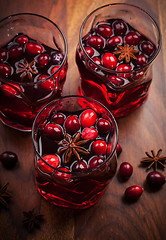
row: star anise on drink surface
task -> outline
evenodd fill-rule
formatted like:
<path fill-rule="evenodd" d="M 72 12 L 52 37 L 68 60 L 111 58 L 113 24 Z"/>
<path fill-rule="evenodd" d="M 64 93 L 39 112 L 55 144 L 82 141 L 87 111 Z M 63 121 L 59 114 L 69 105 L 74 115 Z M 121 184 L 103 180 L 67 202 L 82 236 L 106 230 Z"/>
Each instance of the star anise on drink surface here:
<path fill-rule="evenodd" d="M 17 66 L 18 68 L 16 72 L 17 74 L 19 73 L 23 74 L 21 76 L 21 81 L 23 80 L 25 76 L 28 76 L 29 79 L 32 83 L 33 79 L 32 74 L 37 74 L 38 72 L 35 65 L 36 60 L 34 60 L 29 63 L 28 62 L 24 57 L 24 60 L 20 61 Z"/>
<path fill-rule="evenodd" d="M 7 208 L 8 206 L 8 202 L 9 198 L 13 197 L 11 195 L 7 190 L 9 183 L 6 184 L 0 188 L 0 202 L 3 206 Z"/>
<path fill-rule="evenodd" d="M 114 52 L 112 53 L 116 55 L 116 54 L 119 55 L 118 60 L 120 61 L 124 59 L 125 59 L 126 63 L 129 63 L 130 62 L 130 58 L 136 59 L 138 58 L 134 55 L 136 54 L 140 51 L 134 49 L 134 46 L 129 46 L 129 48 L 127 44 L 124 44 L 124 46 L 118 45 L 117 44 L 117 48 L 120 49 Z"/>
<path fill-rule="evenodd" d="M 43 215 L 39 214 L 38 215 L 35 211 L 35 209 L 33 209 L 27 212 L 24 211 L 23 214 L 25 218 L 23 221 L 23 223 L 27 230 L 30 232 L 36 227 L 38 227 L 39 228 L 41 223 L 43 220 Z"/>
<path fill-rule="evenodd" d="M 159 149 L 156 155 L 155 154 L 153 150 L 151 150 L 152 155 L 151 155 L 147 152 L 144 153 L 148 156 L 144 158 L 139 162 L 143 163 L 147 163 L 150 165 L 146 168 L 148 169 L 152 167 L 154 165 L 155 172 L 157 169 L 157 164 L 161 164 L 159 165 L 165 168 L 166 167 L 163 163 L 166 159 L 166 157 L 160 157 L 160 155 L 162 151 L 162 149 Z"/>
<path fill-rule="evenodd" d="M 58 150 L 57 154 L 61 154 L 62 152 L 66 151 L 64 157 L 64 163 L 68 163 L 71 159 L 73 153 L 74 154 L 76 158 L 80 161 L 81 159 L 80 154 L 90 154 L 90 152 L 88 150 L 81 146 L 81 145 L 85 144 L 89 142 L 89 140 L 80 140 L 80 138 L 81 134 L 78 132 L 73 139 L 72 139 L 70 135 L 65 132 L 65 140 L 63 140 L 60 142 L 59 143 L 60 146 L 63 146 Z"/>

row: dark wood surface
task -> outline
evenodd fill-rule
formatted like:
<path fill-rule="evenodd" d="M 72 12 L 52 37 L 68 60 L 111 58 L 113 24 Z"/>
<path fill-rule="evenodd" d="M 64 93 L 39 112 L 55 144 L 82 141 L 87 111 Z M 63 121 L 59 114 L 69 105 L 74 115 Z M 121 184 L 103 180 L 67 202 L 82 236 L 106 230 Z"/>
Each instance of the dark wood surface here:
<path fill-rule="evenodd" d="M 122 119 L 118 120 L 119 130 L 119 140 L 124 150 L 118 160 L 118 168 L 121 162 L 126 161 L 130 162 L 134 166 L 134 171 L 132 177 L 128 181 L 123 183 L 119 181 L 117 175 L 115 176 L 101 200 L 93 207 L 87 210 L 81 211 L 77 211 L 55 207 L 47 203 L 44 199 L 40 197 L 35 188 L 33 180 L 33 151 L 30 134 L 21 133 L 6 127 L 0 124 L 0 152 L 8 150 L 17 153 L 19 160 L 19 166 L 11 171 L 7 171 L 0 164 L 0 180 L 1 184 L 10 183 L 9 189 L 13 196 L 8 209 L 0 208 L 0 239 L 3 240 L 75 240 L 126 240 L 130 239 L 135 240 L 162 240 L 166 239 L 166 184 L 161 190 L 156 192 L 152 192 L 147 189 L 145 184 L 145 180 L 147 173 L 144 168 L 140 167 L 139 161 L 144 155 L 144 151 L 163 149 L 163 155 L 166 155 L 166 131 L 165 127 L 166 119 L 166 43 L 166 23 L 165 19 L 166 7 L 166 0 L 131 0 L 126 2 L 134 4 L 141 7 L 152 15 L 158 23 L 160 27 L 162 35 L 162 49 L 153 67 L 153 80 L 149 97 L 145 104 L 128 116 Z M 87 15 L 97 7 L 115 1 L 97 0 L 90 1 L 88 0 L 42 0 L 38 1 L 16 0 L 0 0 L 0 19 L 11 14 L 21 12 L 31 12 L 40 14 L 49 18 L 58 24 L 66 36 L 68 44 L 68 58 L 69 68 L 63 94 L 66 95 L 75 93 L 79 82 L 79 77 L 77 67 L 75 61 L 75 50 L 77 45 L 79 30 L 82 22 Z M 43 215 L 45 220 L 40 229 L 30 234 L 23 228 L 22 224 L 23 216 L 22 212 L 32 209 L 33 207 Z M 123 201 L 123 194 L 126 187 L 137 183 L 145 188 L 144 193 L 138 201 L 132 204 L 128 204 Z M 166 170 L 162 172 L 165 176 Z"/>

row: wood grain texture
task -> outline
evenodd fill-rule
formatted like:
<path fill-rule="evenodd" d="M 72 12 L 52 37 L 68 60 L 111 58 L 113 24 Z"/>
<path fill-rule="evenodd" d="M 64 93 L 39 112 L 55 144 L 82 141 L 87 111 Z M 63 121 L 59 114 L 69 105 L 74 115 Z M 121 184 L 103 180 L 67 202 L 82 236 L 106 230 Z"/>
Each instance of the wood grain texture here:
<path fill-rule="evenodd" d="M 33 180 L 33 151 L 30 134 L 24 134 L 8 128 L 0 124 L 0 152 L 8 150 L 13 151 L 18 154 L 19 160 L 19 166 L 12 171 L 6 170 L 0 165 L 0 184 L 10 182 L 9 189 L 13 196 L 8 210 L 0 208 L 0 239 L 5 240 L 99 240 L 103 239 L 108 240 L 162 240 L 166 239 L 165 228 L 166 230 L 166 189 L 165 184 L 159 192 L 152 192 L 146 187 L 145 180 L 147 173 L 144 168 L 140 167 L 139 161 L 144 156 L 144 151 L 163 149 L 163 154 L 166 155 L 166 132 L 165 128 L 166 118 L 166 25 L 165 17 L 166 9 L 166 0 L 129 0 L 124 2 L 131 3 L 141 7 L 152 15 L 158 23 L 160 27 L 162 35 L 162 49 L 153 67 L 153 80 L 149 97 L 143 106 L 125 118 L 118 120 L 119 132 L 119 140 L 123 148 L 123 151 L 118 160 L 118 167 L 122 161 L 128 161 L 133 165 L 134 171 L 132 177 L 126 182 L 120 182 L 117 174 L 113 179 L 101 200 L 93 207 L 87 210 L 81 211 L 77 211 L 55 207 L 47 203 L 44 199 L 40 197 L 35 188 Z M 75 51 L 78 43 L 79 31 L 82 22 L 91 11 L 100 6 L 109 3 L 117 2 L 119 1 L 93 0 L 95 1 L 83 0 L 42 0 L 38 1 L 16 0 L 0 0 L 0 8 L 1 6 L 0 19 L 11 14 L 21 12 L 31 12 L 40 14 L 45 16 L 57 23 L 64 33 L 67 39 L 68 45 L 68 59 L 69 67 L 67 75 L 67 79 L 64 88 L 64 95 L 76 93 L 77 87 L 79 83 L 79 76 L 75 60 Z M 45 220 L 40 230 L 36 230 L 33 234 L 29 234 L 22 226 L 23 215 L 21 211 L 27 211 L 34 208 L 44 215 Z M 145 190 L 138 202 L 131 204 L 127 204 L 123 199 L 123 194 L 126 187 L 135 184 L 143 186 Z"/>

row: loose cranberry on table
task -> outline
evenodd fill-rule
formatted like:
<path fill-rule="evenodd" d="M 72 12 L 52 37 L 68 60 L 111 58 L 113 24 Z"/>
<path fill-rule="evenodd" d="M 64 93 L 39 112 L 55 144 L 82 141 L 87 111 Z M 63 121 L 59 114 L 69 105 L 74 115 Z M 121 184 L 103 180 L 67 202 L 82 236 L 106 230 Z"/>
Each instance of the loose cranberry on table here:
<path fill-rule="evenodd" d="M 51 91 L 54 90 L 55 86 L 55 83 L 53 79 L 51 78 L 48 78 L 49 76 L 50 75 L 40 75 L 37 80 L 39 82 L 38 86 L 43 89 L 47 91 Z M 46 79 L 47 77 L 48 79 L 47 80 L 43 80 Z"/>
<path fill-rule="evenodd" d="M 81 114 L 80 121 L 83 128 L 88 127 L 90 127 L 94 125 L 97 119 L 97 115 L 93 110 L 89 109 L 86 110 Z"/>
<path fill-rule="evenodd" d="M 125 190 L 125 198 L 129 201 L 135 201 L 139 199 L 139 198 L 142 194 L 144 189 L 140 186 L 138 185 L 134 185 L 129 187 Z"/>
<path fill-rule="evenodd" d="M 109 25 L 105 24 L 99 24 L 96 29 L 96 32 L 100 35 L 105 38 L 109 38 L 112 34 L 112 29 Z"/>
<path fill-rule="evenodd" d="M 73 134 L 77 132 L 80 128 L 80 122 L 77 116 L 73 115 L 72 115 L 68 117 L 67 117 L 64 124 L 65 126 L 66 131 L 71 134 Z"/>
<path fill-rule="evenodd" d="M 48 124 L 44 127 L 43 133 L 49 138 L 53 140 L 57 140 L 57 141 L 62 139 L 63 137 L 63 130 L 61 126 L 57 124 L 50 124 L 52 123 Z"/>
<path fill-rule="evenodd" d="M 57 168 L 58 167 L 60 163 L 60 159 L 59 156 L 55 155 L 45 155 L 44 157 L 43 155 L 43 160 L 44 158 L 45 162 L 41 159 L 40 158 L 38 165 L 39 163 L 39 166 L 40 170 L 41 170 L 46 173 L 49 173 L 50 174 L 54 172 L 54 170 L 52 167 Z M 45 164 L 47 163 L 50 165 Z M 49 166 L 53 166 L 51 167 Z"/>
<path fill-rule="evenodd" d="M 93 140 L 97 138 L 98 134 L 97 130 L 96 129 L 91 127 L 92 128 L 85 128 L 82 132 L 82 136 L 81 134 L 82 139 L 91 140 Z"/>
<path fill-rule="evenodd" d="M 123 162 L 120 166 L 119 170 L 119 174 L 121 178 L 125 180 L 129 178 L 132 174 L 133 172 L 133 168 L 131 164 L 127 162 Z"/>
<path fill-rule="evenodd" d="M 12 169 L 16 164 L 18 162 L 18 158 L 16 154 L 14 152 L 8 151 L 6 151 L 0 154 L 0 160 L 3 166 L 8 169 Z"/>
<path fill-rule="evenodd" d="M 117 156 L 119 156 L 121 154 L 122 150 L 122 148 L 120 144 L 118 142 L 116 150 Z"/>
<path fill-rule="evenodd" d="M 105 154 L 107 149 L 107 145 L 105 141 L 103 140 L 97 140 L 93 142 L 91 148 L 92 152 L 97 155 L 104 155 Z"/>
<path fill-rule="evenodd" d="M 158 189 L 161 188 L 162 185 L 165 184 L 166 178 L 165 180 L 165 176 L 161 173 L 157 171 L 155 171 L 148 173 L 148 174 L 146 178 L 146 180 L 149 186 L 154 189 Z"/>
<path fill-rule="evenodd" d="M 14 98 L 15 96 L 19 96 L 22 91 L 21 87 L 20 86 L 16 84 L 10 83 L 10 85 L 6 84 L 2 84 L 1 88 L 3 93 L 8 97 L 10 98 Z"/>
<path fill-rule="evenodd" d="M 117 65 L 117 60 L 116 56 L 111 53 L 105 53 L 102 58 L 102 62 L 104 66 L 105 67 L 109 69 L 115 69 Z"/>

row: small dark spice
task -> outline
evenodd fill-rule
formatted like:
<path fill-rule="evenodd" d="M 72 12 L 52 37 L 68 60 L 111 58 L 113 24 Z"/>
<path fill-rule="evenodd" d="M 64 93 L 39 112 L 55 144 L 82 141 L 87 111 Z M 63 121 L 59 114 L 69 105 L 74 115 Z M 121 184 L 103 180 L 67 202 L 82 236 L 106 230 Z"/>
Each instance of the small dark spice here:
<path fill-rule="evenodd" d="M 28 231 L 28 232 L 32 232 L 35 227 L 40 228 L 40 225 L 43 220 L 43 215 L 39 214 L 38 215 L 35 211 L 35 209 L 33 209 L 27 212 L 24 211 L 23 214 L 25 218 L 23 221 L 23 223 L 25 227 Z"/>
<path fill-rule="evenodd" d="M 0 187 L 0 204 L 7 208 L 8 206 L 8 202 L 9 198 L 13 197 L 11 195 L 7 190 L 9 183 L 6 183 L 4 186 Z"/>

